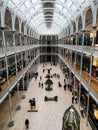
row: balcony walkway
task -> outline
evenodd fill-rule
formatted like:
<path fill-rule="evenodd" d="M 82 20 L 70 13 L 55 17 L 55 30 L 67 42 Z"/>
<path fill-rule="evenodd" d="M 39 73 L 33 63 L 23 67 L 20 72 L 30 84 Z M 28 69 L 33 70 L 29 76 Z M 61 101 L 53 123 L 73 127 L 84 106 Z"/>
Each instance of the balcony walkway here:
<path fill-rule="evenodd" d="M 25 92 L 26 97 L 24 100 L 20 100 L 21 108 L 21 110 L 17 111 L 15 109 L 15 105 L 17 97 L 16 94 L 12 97 L 12 104 L 14 104 L 13 116 L 15 123 L 16 124 L 12 127 L 8 127 L 9 116 L 8 111 L 8 100 L 5 101 L 0 107 L 0 129 L 3 130 L 26 130 L 24 123 L 25 119 L 28 118 L 30 122 L 30 125 L 29 130 L 62 130 L 62 124 L 63 114 L 68 107 L 72 104 L 71 101 L 72 94 L 70 93 L 68 89 L 65 92 L 63 87 L 59 88 L 58 85 L 58 81 L 60 81 L 63 86 L 64 82 L 64 76 L 62 72 L 59 67 L 60 66 L 52 66 L 49 64 L 48 63 L 46 67 L 45 65 L 45 69 L 48 68 L 52 68 L 51 73 L 51 74 L 56 73 L 57 73 L 60 75 L 60 79 L 56 78 L 53 78 L 53 91 L 47 91 L 45 90 L 45 86 L 44 84 L 44 88 L 39 87 L 40 76 L 42 76 L 42 81 L 43 83 L 47 80 L 46 79 L 45 77 L 47 73 L 47 69 L 44 74 L 43 72 L 43 65 L 41 64 L 38 69 L 39 75 L 37 79 L 38 80 L 32 79 L 29 85 L 28 91 Z M 30 98 L 31 100 L 34 96 L 36 99 L 36 107 L 37 105 L 38 112 L 28 112 L 26 111 L 30 108 L 30 104 L 28 102 Z M 86 126 L 86 118 L 82 118 L 80 114 L 81 120 L 81 126 L 80 124 L 81 129 L 79 130 L 91 130 L 91 128 Z M 53 101 L 49 101 L 45 102 L 44 100 L 44 96 L 55 97 L 53 96 L 58 96 L 58 102 Z M 79 112 L 78 108 L 78 104 L 74 103 L 74 106 Z"/>
<path fill-rule="evenodd" d="M 92 75 L 91 79 L 91 83 L 90 85 L 98 94 L 98 80 L 94 77 Z M 80 71 L 77 66 L 77 69 L 75 66 L 75 62 L 72 64 L 69 60 L 68 62 L 67 58 L 64 58 L 65 61 L 70 64 L 73 69 L 80 75 Z M 82 71 L 81 75 L 84 80 L 88 83 L 89 83 L 89 77 L 87 72 L 86 71 Z"/>

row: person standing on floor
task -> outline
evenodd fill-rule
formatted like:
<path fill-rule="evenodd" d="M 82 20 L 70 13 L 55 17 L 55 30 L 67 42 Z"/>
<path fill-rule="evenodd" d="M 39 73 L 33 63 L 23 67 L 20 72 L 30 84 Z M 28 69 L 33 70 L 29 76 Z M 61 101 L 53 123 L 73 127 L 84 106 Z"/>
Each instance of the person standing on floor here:
<path fill-rule="evenodd" d="M 66 82 L 64 85 L 64 90 L 66 90 Z"/>
<path fill-rule="evenodd" d="M 74 103 L 74 96 L 72 96 L 72 103 Z"/>
<path fill-rule="evenodd" d="M 78 100 L 77 96 L 75 96 L 75 97 L 75 101 L 77 104 Z"/>
<path fill-rule="evenodd" d="M 26 118 L 25 123 L 26 129 L 30 128 L 29 127 L 29 120 L 27 119 Z"/>
<path fill-rule="evenodd" d="M 42 78 L 40 75 L 40 80 L 41 82 Z"/>
<path fill-rule="evenodd" d="M 41 85 L 42 87 L 43 89 L 43 81 Z"/>
<path fill-rule="evenodd" d="M 40 88 L 41 84 L 39 81 L 39 86 Z"/>
<path fill-rule="evenodd" d="M 43 74 L 45 71 L 45 69 L 43 69 Z"/>
<path fill-rule="evenodd" d="M 64 84 L 66 80 L 67 79 L 64 79 Z"/>

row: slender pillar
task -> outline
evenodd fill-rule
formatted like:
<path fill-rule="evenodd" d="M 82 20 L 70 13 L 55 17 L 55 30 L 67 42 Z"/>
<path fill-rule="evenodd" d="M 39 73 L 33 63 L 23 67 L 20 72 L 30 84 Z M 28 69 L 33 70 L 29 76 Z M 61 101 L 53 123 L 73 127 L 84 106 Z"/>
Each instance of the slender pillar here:
<path fill-rule="evenodd" d="M 74 76 L 74 81 L 73 90 L 73 94 L 75 98 L 75 90 L 76 86 L 75 75 Z"/>
<path fill-rule="evenodd" d="M 75 65 L 75 69 L 76 67 L 76 63 L 77 65 L 76 61 L 77 62 L 76 60 L 77 56 L 77 52 L 75 50 L 75 60 L 74 58 Z"/>
<path fill-rule="evenodd" d="M 21 61 L 22 71 L 23 69 L 23 61 L 22 48 L 22 43 L 21 34 L 20 32 L 19 36 L 21 48 Z"/>
<path fill-rule="evenodd" d="M 75 39 L 76 43 L 75 45 L 78 45 L 78 33 L 76 33 L 76 41 Z"/>
<path fill-rule="evenodd" d="M 15 64 L 16 72 L 16 76 L 18 76 L 18 75 L 17 68 L 18 70 L 17 65 L 17 59 L 16 52 L 15 39 L 15 31 L 12 31 L 13 35 L 13 44 L 15 48 Z M 17 99 L 18 97 L 17 107 L 16 109 L 19 110 L 21 109 L 21 107 L 19 103 L 19 98 L 18 94 L 19 96 L 18 84 L 17 87 Z"/>
<path fill-rule="evenodd" d="M 28 60 L 27 56 L 28 50 L 29 49 L 25 50 L 25 64 L 27 67 Z"/>
<path fill-rule="evenodd" d="M 87 112 L 86 117 L 87 115 L 86 125 L 88 125 L 88 121 L 89 109 L 89 103 L 90 99 L 89 101 L 90 97 L 90 87 L 89 89 L 88 94 L 87 107 Z M 89 86 L 90 86 L 92 73 L 92 65 L 93 57 L 91 53 L 91 58 L 90 67 L 89 80 Z"/>
<path fill-rule="evenodd" d="M 81 59 L 80 72 L 80 76 L 82 76 L 82 70 L 83 58 L 83 53 L 81 51 Z M 80 110 L 80 106 L 81 100 L 80 102 L 81 92 L 81 82 L 80 80 L 79 87 L 79 108 Z M 84 41 L 85 31 L 83 30 L 82 36 L 83 34 L 82 42 L 82 46 L 84 46 Z"/>
<path fill-rule="evenodd" d="M 11 101 L 11 96 L 10 91 L 8 97 L 9 95 L 9 110 L 10 116 L 9 125 L 10 127 L 14 126 L 14 119 L 13 119 L 11 110 L 12 106 Z"/>
<path fill-rule="evenodd" d="M 75 45 L 79 44 L 78 43 L 78 33 L 76 33 L 76 41 L 75 39 L 76 44 Z M 76 69 L 76 60 L 77 52 L 75 50 L 75 60 L 74 58 L 75 65 L 74 63 Z"/>
<path fill-rule="evenodd" d="M 82 37 L 83 35 L 82 40 L 82 46 L 84 46 L 84 40 L 85 34 L 85 30 L 82 30 Z"/>
<path fill-rule="evenodd" d="M 19 83 L 17 81 L 17 100 L 18 98 L 17 105 L 17 110 L 20 110 L 21 108 L 20 102 L 19 89 Z"/>
<path fill-rule="evenodd" d="M 81 94 L 81 82 L 79 82 L 79 110 L 80 108 L 81 100 L 80 102 Z"/>
<path fill-rule="evenodd" d="M 9 79 L 8 68 L 7 57 L 6 50 L 5 37 L 4 28 L 2 28 L 2 35 L 4 48 L 5 57 L 6 67 L 7 81 L 7 88 L 9 85 Z M 9 121 L 9 126 L 12 126 L 10 127 L 14 126 L 14 119 L 12 117 L 11 104 L 10 92 L 10 90 L 8 95 L 9 97 L 9 118 L 10 116 Z"/>
<path fill-rule="evenodd" d="M 96 27 L 97 26 L 93 27 L 93 35 L 92 46 L 95 46 L 95 39 L 96 35 L 95 37 L 96 29 L 95 31 Z"/>
<path fill-rule="evenodd" d="M 26 97 L 24 93 L 25 92 L 24 87 L 26 87 L 24 86 L 24 74 L 22 78 L 22 82 L 23 82 L 23 93 L 22 93 L 22 97 L 20 98 L 25 99 Z M 26 79 L 26 82 L 27 82 L 27 79 Z M 26 73 L 25 73 L 26 74 Z M 26 76 L 27 76 L 27 75 Z"/>
<path fill-rule="evenodd" d="M 20 98 L 25 99 L 25 97 L 26 97 L 24 93 L 26 92 L 24 91 L 24 74 L 22 78 L 22 83 L 23 83 L 23 93 L 22 93 L 22 97 Z M 27 63 L 28 61 L 27 60 L 28 60 L 28 56 L 27 53 L 28 53 L 28 49 L 25 51 L 25 63 L 27 67 Z M 21 58 L 23 62 L 23 55 L 21 55 Z M 22 67 L 22 70 L 23 70 L 23 67 Z M 22 63 L 23 64 L 23 63 Z M 23 66 L 23 65 L 22 65 Z"/>
<path fill-rule="evenodd" d="M 70 62 L 72 65 L 72 50 L 70 50 Z"/>
<path fill-rule="evenodd" d="M 81 92 L 81 79 L 79 82 L 79 108 L 80 110 L 80 106 L 81 100 L 80 102 Z M 82 70 L 83 58 L 83 53 L 81 53 L 81 59 L 80 72 L 80 76 L 82 76 Z"/>
<path fill-rule="evenodd" d="M 80 71 L 80 77 L 82 75 L 82 71 L 83 59 L 83 53 L 81 51 L 81 60 Z"/>

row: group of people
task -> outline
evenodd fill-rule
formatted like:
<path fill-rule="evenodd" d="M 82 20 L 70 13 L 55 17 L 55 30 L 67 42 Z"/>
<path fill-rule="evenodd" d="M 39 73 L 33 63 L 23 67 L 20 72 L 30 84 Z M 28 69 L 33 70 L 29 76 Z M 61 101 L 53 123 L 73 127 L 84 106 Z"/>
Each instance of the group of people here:
<path fill-rule="evenodd" d="M 39 87 L 42 87 L 43 88 L 43 82 L 41 83 L 40 81 L 39 83 Z"/>
<path fill-rule="evenodd" d="M 53 77 L 60 79 L 60 75 L 56 73 L 55 74 L 54 72 Z"/>

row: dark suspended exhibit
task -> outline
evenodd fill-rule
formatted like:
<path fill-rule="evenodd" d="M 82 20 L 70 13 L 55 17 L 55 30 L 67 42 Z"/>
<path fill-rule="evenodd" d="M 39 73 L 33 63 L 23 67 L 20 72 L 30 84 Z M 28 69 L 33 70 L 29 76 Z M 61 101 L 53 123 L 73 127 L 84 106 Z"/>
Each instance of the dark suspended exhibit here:
<path fill-rule="evenodd" d="M 71 105 L 68 109 L 67 108 L 64 114 L 63 119 L 62 130 L 80 130 L 80 116 L 76 109 Z"/>

